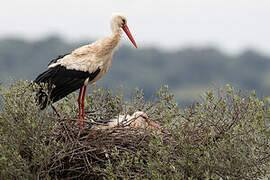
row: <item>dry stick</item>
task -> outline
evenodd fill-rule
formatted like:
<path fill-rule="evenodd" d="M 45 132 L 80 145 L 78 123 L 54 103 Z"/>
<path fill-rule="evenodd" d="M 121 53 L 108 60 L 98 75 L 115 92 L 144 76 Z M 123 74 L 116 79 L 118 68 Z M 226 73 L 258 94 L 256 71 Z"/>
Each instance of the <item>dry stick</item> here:
<path fill-rule="evenodd" d="M 103 123 L 101 123 L 90 120 L 81 120 L 83 123 L 83 121 L 89 123 L 100 125 L 106 125 Z M 77 123 L 78 119 L 70 118 L 63 118 L 59 120 L 61 121 L 59 122 L 64 121 L 76 121 Z M 55 118 L 53 119 L 57 119 L 59 118 Z"/>
<path fill-rule="evenodd" d="M 58 117 L 58 118 L 62 118 L 61 117 L 54 106 L 51 104 L 51 106 L 53 110 L 56 114 Z"/>

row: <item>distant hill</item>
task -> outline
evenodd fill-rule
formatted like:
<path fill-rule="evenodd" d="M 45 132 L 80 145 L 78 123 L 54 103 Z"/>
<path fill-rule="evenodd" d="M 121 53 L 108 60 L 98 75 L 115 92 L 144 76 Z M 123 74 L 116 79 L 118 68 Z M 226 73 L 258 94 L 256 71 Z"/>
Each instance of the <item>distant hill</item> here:
<path fill-rule="evenodd" d="M 98 85 L 108 88 L 116 89 L 119 85 L 123 85 L 125 94 L 129 95 L 130 90 L 138 87 L 144 90 L 146 97 L 153 98 L 156 92 L 162 85 L 167 84 L 171 90 L 176 94 L 178 101 L 182 104 L 197 100 L 199 94 L 213 83 L 219 86 L 229 83 L 237 87 L 242 88 L 255 89 L 260 96 L 270 96 L 270 58 L 260 54 L 253 50 L 248 50 L 237 56 L 230 56 L 213 47 L 193 48 L 187 48 L 174 51 L 166 51 L 154 48 L 144 48 L 137 50 L 130 46 L 122 45 L 115 54 L 111 68 L 105 77 L 98 82 Z M 0 73 L 1 81 L 6 83 L 9 77 L 32 80 L 42 71 L 45 69 L 49 61 L 56 56 L 70 52 L 75 48 L 90 41 L 71 43 L 55 36 L 46 38 L 38 41 L 29 41 L 22 39 L 12 38 L 0 39 Z"/>

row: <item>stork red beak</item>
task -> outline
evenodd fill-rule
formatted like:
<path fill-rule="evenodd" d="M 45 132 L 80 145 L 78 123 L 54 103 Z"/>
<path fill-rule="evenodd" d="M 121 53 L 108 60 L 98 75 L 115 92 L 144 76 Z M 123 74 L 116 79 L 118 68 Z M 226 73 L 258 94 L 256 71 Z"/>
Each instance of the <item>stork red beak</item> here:
<path fill-rule="evenodd" d="M 122 28 L 130 40 L 136 48 L 138 48 L 134 39 L 131 34 L 127 25 L 126 24 L 122 26 Z"/>

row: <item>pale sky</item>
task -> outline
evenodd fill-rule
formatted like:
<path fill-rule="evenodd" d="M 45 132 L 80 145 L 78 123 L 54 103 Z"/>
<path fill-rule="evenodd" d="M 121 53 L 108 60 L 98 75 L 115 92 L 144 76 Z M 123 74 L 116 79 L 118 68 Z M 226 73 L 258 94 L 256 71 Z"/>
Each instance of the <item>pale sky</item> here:
<path fill-rule="evenodd" d="M 67 39 L 76 41 L 84 38 L 96 40 L 109 34 L 110 30 L 109 22 L 113 13 L 119 12 L 127 16 L 130 29 L 140 47 L 152 45 L 168 49 L 173 48 L 180 48 L 190 46 L 196 46 L 215 45 L 230 52 L 237 52 L 247 48 L 254 48 L 265 53 L 270 54 L 270 0 L 135 0 L 133 1 L 127 0 L 40 0 L 2 0 L 0 7 L 0 38 L 11 36 L 25 37 L 31 39 L 38 39 L 53 34 L 58 34 Z M 124 43 L 129 43 L 125 37 Z"/>

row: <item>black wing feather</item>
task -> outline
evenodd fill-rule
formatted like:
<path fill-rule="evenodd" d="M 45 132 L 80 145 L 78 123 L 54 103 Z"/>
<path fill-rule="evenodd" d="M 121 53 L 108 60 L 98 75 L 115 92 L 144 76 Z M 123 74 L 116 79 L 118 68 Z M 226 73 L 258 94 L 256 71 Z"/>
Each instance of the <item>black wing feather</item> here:
<path fill-rule="evenodd" d="M 55 63 L 60 59 L 64 58 L 65 56 L 70 54 L 71 53 L 66 53 L 68 54 L 60 55 L 54 59 L 52 59 L 48 65 L 48 66 L 54 63 Z"/>
<path fill-rule="evenodd" d="M 89 81 L 91 81 L 99 74 L 100 70 L 100 68 L 98 68 L 95 72 L 91 73 L 83 71 L 75 70 L 70 70 L 60 65 L 53 67 L 48 69 L 37 77 L 34 81 L 36 84 L 44 83 L 48 85 L 49 94 L 49 98 L 41 88 L 37 95 L 38 99 L 38 103 L 41 105 L 41 109 L 44 109 L 47 105 L 49 100 L 53 102 L 52 103 L 57 101 L 63 98 L 69 94 L 75 91 L 83 86 L 86 79 L 89 78 Z"/>

